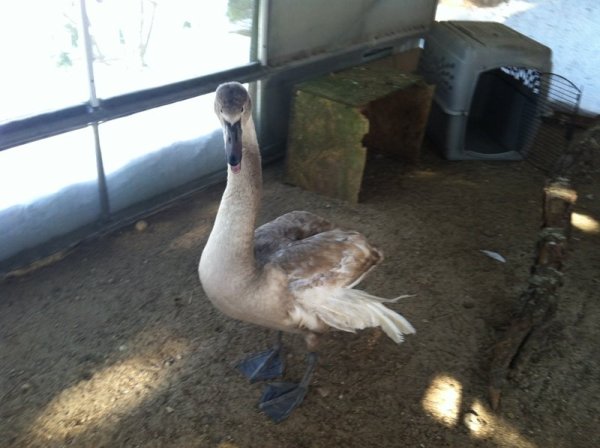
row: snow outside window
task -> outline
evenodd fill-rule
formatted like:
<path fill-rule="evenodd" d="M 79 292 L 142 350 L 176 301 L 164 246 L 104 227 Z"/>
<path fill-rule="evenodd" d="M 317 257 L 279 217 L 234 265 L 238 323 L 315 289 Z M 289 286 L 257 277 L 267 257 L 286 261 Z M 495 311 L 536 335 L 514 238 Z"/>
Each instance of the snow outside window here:
<path fill-rule="evenodd" d="M 0 123 L 87 102 L 90 97 L 90 86 L 86 66 L 86 54 L 82 23 L 86 17 L 89 23 L 94 83 L 99 99 L 193 78 L 246 64 L 251 60 L 251 41 L 254 0 L 85 0 L 86 12 L 82 15 L 81 0 L 1 0 L 0 5 L 0 59 L 2 63 L 0 74 Z"/>

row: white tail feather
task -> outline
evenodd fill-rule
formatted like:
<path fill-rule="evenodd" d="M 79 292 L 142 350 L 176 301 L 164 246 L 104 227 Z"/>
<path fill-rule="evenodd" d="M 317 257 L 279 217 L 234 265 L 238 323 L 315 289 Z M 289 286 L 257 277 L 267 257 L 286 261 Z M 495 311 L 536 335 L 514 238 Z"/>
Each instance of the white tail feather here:
<path fill-rule="evenodd" d="M 401 296 L 394 299 L 387 299 L 375 296 L 360 290 L 345 288 L 336 288 L 316 287 L 297 292 L 298 305 L 292 314 L 298 321 L 306 323 L 313 321 L 316 316 L 330 327 L 343 331 L 354 332 L 359 329 L 374 327 L 380 327 L 393 340 L 397 343 L 403 342 L 405 334 L 414 334 L 416 329 L 401 315 L 385 306 L 384 303 L 393 302 L 408 296 Z"/>

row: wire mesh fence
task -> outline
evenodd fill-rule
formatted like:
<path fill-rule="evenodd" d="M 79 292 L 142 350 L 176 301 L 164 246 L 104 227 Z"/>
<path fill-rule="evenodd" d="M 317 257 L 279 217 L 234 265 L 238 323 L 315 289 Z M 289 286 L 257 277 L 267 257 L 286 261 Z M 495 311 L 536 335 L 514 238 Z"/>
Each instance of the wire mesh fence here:
<path fill-rule="evenodd" d="M 522 110 L 522 119 L 527 128 L 535 130 L 529 134 L 527 144 L 525 145 L 524 156 L 527 161 L 539 169 L 547 173 L 554 171 L 557 163 L 563 153 L 567 150 L 573 139 L 582 91 L 568 79 L 560 75 L 552 73 L 542 73 L 532 69 L 516 67 L 503 67 L 501 70 L 505 76 L 513 78 L 532 100 L 535 106 Z"/>

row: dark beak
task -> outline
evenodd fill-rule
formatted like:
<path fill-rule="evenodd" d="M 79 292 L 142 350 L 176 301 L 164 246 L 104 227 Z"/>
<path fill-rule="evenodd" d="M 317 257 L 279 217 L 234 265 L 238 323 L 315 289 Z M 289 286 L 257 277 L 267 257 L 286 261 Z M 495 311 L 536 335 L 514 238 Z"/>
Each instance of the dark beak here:
<path fill-rule="evenodd" d="M 224 120 L 224 129 L 225 147 L 227 162 L 232 166 L 236 166 L 241 163 L 242 155 L 242 136 L 241 121 L 238 121 L 232 124 Z"/>

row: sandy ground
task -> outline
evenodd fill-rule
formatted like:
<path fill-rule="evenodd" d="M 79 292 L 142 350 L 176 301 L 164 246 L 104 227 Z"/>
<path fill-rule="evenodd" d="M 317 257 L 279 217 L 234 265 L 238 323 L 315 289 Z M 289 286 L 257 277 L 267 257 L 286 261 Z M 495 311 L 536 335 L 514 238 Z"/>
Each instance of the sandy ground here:
<path fill-rule="evenodd" d="M 548 332 L 547 344 L 528 347 L 532 360 L 513 374 L 499 414 L 490 413 L 486 399 L 487 369 L 495 339 L 508 321 L 514 303 L 525 286 L 540 220 L 544 175 L 524 162 L 446 162 L 426 148 L 419 166 L 408 168 L 386 159 L 372 160 L 367 170 L 361 204 L 355 206 L 284 185 L 282 163 L 266 168 L 262 223 L 293 209 L 306 209 L 360 231 L 385 250 L 386 259 L 360 287 L 386 297 L 409 293 L 417 295 L 393 306 L 414 324 L 418 332 L 399 347 L 375 329 L 356 333 L 332 333 L 323 339 L 320 362 L 307 398 L 290 419 L 276 426 L 256 409 L 263 384 L 249 384 L 232 368 L 237 360 L 270 344 L 272 335 L 264 329 L 231 320 L 215 311 L 204 295 L 195 270 L 213 221 L 224 185 L 216 186 L 148 219 L 148 226 L 143 232 L 131 227 L 81 246 L 61 262 L 0 284 L 0 446 L 5 447 L 245 447 L 596 447 L 600 438 L 600 303 L 599 299 L 600 234 L 574 229 L 558 313 Z M 577 213 L 600 220 L 600 180 L 598 176 L 580 186 Z M 304 349 L 301 337 L 285 336 L 289 380 L 298 380 L 304 367 Z M 482 254 L 481 249 L 497 251 L 508 260 L 503 264 Z"/>

